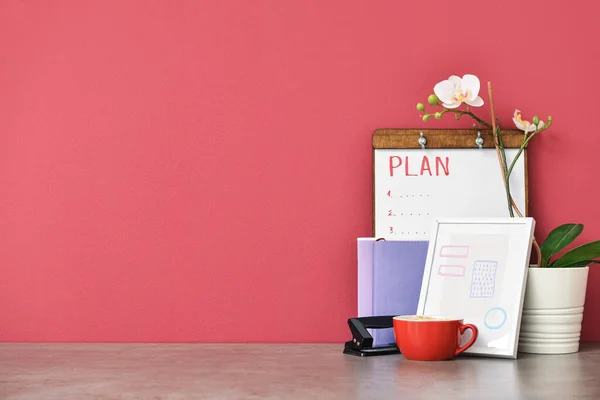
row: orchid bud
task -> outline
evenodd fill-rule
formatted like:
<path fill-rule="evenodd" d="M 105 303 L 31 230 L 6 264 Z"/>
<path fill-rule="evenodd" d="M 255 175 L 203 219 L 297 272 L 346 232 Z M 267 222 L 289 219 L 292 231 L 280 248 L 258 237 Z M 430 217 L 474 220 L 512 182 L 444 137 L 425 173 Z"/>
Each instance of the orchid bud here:
<path fill-rule="evenodd" d="M 439 99 L 435 94 L 431 94 L 428 98 L 428 103 L 433 106 L 438 105 L 439 101 Z"/>
<path fill-rule="evenodd" d="M 417 110 L 422 111 L 424 111 L 425 107 L 424 104 L 420 103 L 418 103 L 417 106 Z"/>
<path fill-rule="evenodd" d="M 538 116 L 534 116 L 532 122 L 533 120 L 533 124 L 536 126 L 538 125 L 540 121 Z"/>
<path fill-rule="evenodd" d="M 547 120 L 549 121 L 547 122 L 552 122 L 552 116 L 548 116 Z"/>
<path fill-rule="evenodd" d="M 427 114 L 422 117 L 422 118 L 424 122 L 427 122 L 429 120 L 430 116 L 431 115 Z"/>
<path fill-rule="evenodd" d="M 435 114 L 435 118 L 439 120 L 440 119 L 442 118 L 442 113 L 440 112 L 436 112 Z"/>

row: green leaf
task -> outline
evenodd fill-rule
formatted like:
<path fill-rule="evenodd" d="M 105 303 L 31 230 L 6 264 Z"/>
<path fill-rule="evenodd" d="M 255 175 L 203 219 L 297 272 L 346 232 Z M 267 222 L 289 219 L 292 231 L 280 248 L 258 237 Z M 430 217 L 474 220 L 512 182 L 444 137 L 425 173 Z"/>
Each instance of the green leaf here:
<path fill-rule="evenodd" d="M 564 265 L 559 268 L 578 268 L 587 266 L 591 264 L 600 264 L 600 260 L 583 260 L 585 261 L 576 262 L 568 265 Z M 551 264 L 548 266 L 551 268 L 555 265 Z"/>
<path fill-rule="evenodd" d="M 571 250 L 566 253 L 560 258 L 553 263 L 552 267 L 558 268 L 570 265 L 595 258 L 600 257 L 600 240 L 592 242 L 577 247 Z"/>
<path fill-rule="evenodd" d="M 539 267 L 547 267 L 550 259 L 554 255 L 564 248 L 580 235 L 583 230 L 583 224 L 564 224 L 552 230 L 540 248 L 542 256 L 542 260 Z"/>

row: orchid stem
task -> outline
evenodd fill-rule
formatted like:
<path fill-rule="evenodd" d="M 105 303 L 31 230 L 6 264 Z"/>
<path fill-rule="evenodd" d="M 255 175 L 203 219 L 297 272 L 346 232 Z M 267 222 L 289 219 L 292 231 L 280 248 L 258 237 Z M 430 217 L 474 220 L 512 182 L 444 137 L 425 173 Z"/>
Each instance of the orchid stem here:
<path fill-rule="evenodd" d="M 519 157 L 520 156 L 530 140 L 537 134 L 542 131 L 548 128 L 551 124 L 550 122 L 549 124 L 544 126 L 542 129 L 538 130 L 536 126 L 536 129 L 532 134 L 525 138 L 518 152 L 512 162 L 508 170 L 507 175 L 507 179 L 509 178 L 516 163 Z"/>
<path fill-rule="evenodd" d="M 446 109 L 441 113 L 446 112 L 458 113 L 462 115 L 466 114 L 470 116 L 480 124 L 487 127 L 487 128 L 492 129 L 492 126 L 488 123 L 475 115 L 473 112 L 469 111 L 458 110 L 452 109 Z"/>
<path fill-rule="evenodd" d="M 492 86 L 491 82 L 488 82 L 488 92 L 490 103 L 491 114 L 494 136 L 499 139 L 495 142 L 498 157 L 501 162 L 501 168 L 508 200 L 509 204 L 509 209 L 511 217 L 514 217 L 513 208 L 521 218 L 523 215 L 519 210 L 516 204 L 510 195 L 510 185 L 509 178 L 516 161 L 521 154 L 524 147 L 533 135 L 523 141 L 519 151 L 513 160 L 509 169 L 507 167 L 504 149 L 500 136 L 500 128 L 496 129 L 496 119 L 494 113 L 492 94 Z M 532 244 L 536 251 L 538 265 L 542 263 L 541 249 L 534 236 Z M 502 151 L 500 151 L 500 146 L 502 147 Z"/>

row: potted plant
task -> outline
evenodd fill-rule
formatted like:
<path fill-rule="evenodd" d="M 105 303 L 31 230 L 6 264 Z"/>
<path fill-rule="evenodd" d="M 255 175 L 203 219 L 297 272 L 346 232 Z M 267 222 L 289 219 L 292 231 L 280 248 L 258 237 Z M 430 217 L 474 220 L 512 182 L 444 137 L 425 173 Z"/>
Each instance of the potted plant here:
<path fill-rule="evenodd" d="M 589 266 L 600 256 L 600 241 L 591 242 L 576 247 L 559 256 L 560 253 L 580 235 L 584 224 L 568 223 L 559 226 L 551 231 L 541 246 L 533 238 L 533 246 L 537 254 L 538 264 L 530 264 L 527 281 L 519 341 L 519 351 L 523 352 L 543 354 L 558 354 L 578 352 Z M 447 114 L 453 114 L 457 120 L 466 115 L 473 119 L 473 129 L 489 128 L 492 133 L 506 192 L 508 214 L 512 217 L 524 217 L 511 197 L 510 178 L 514 166 L 531 140 L 541 132 L 548 129 L 552 124 L 552 117 L 548 116 L 546 124 L 535 115 L 530 122 L 523 118 L 521 111 L 516 109 L 512 118 L 514 125 L 524 133 L 522 143 L 512 162 L 508 163 L 503 145 L 502 132 L 499 120 L 494 113 L 491 82 L 488 82 L 488 96 L 491 114 L 491 122 L 486 121 L 473 113 L 472 108 L 481 106 L 485 103 L 479 95 L 480 81 L 475 75 L 467 74 L 462 77 L 454 75 L 434 85 L 434 93 L 429 96 L 427 101 L 430 106 L 439 108 L 434 112 L 426 113 L 424 103 L 417 103 L 417 110 L 422 113 L 420 117 L 426 122 L 432 118 L 440 119 Z"/>
<path fill-rule="evenodd" d="M 590 264 L 600 262 L 594 259 L 600 257 L 600 241 L 594 241 L 580 245 L 558 255 L 580 235 L 584 228 L 583 224 L 568 223 L 559 226 L 550 232 L 541 246 L 541 258 L 538 268 L 529 268 L 519 341 L 519 351 L 528 353 L 547 354 L 561 354 L 577 352 L 579 347 L 589 267 Z"/>

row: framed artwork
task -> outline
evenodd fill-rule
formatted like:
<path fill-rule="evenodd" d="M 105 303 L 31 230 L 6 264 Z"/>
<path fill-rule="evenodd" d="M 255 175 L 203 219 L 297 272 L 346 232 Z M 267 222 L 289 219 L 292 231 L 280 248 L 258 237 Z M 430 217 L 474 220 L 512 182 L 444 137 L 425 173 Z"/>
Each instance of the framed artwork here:
<path fill-rule="evenodd" d="M 432 227 L 430 240 L 419 299 L 418 314 L 424 315 L 459 318 L 478 327 L 479 335 L 475 343 L 464 354 L 517 358 L 517 351 L 522 311 L 535 223 L 534 218 L 498 218 L 464 218 L 436 219 Z M 462 341 L 466 342 L 470 337 L 469 333 L 463 335 Z"/>

